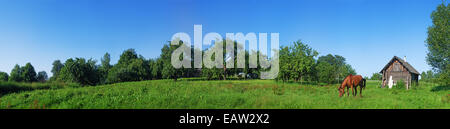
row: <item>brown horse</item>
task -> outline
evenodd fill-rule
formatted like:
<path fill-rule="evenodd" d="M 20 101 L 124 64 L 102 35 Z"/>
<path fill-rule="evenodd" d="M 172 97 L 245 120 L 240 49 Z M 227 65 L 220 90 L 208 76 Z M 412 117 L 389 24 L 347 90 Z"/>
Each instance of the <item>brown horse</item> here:
<path fill-rule="evenodd" d="M 353 87 L 352 82 L 352 74 L 351 74 L 347 76 L 342 83 L 338 88 L 339 93 L 339 97 L 343 96 L 345 93 L 345 88 L 347 88 L 347 93 L 349 97 L 349 88 L 352 87 Z"/>
<path fill-rule="evenodd" d="M 352 90 L 352 95 L 355 96 L 357 95 L 357 87 L 360 86 L 360 95 L 362 98 L 362 89 L 365 88 L 366 84 L 366 80 L 360 75 L 351 75 L 351 74 L 347 76 L 342 83 L 341 86 L 338 87 L 339 93 L 339 97 L 341 97 L 344 93 L 345 95 L 345 88 L 347 88 L 347 94 L 349 97 L 349 88 L 353 89 Z"/>

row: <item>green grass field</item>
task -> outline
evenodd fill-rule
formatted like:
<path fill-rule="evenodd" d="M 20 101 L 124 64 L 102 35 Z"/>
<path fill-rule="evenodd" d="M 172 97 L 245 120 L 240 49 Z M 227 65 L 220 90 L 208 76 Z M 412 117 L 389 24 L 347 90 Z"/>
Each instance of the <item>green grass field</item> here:
<path fill-rule="evenodd" d="M 449 86 L 439 86 L 435 84 L 423 83 L 417 88 L 409 90 L 379 88 L 380 82 L 376 81 L 368 81 L 367 87 L 363 91 L 363 97 L 338 97 L 337 85 L 320 86 L 314 85 L 301 85 L 298 83 L 284 83 L 271 80 L 240 80 L 218 81 L 191 81 L 183 80 L 175 82 L 171 80 L 151 80 L 153 81 L 132 82 L 120 83 L 108 85 L 83 87 L 71 86 L 57 87 L 59 86 L 49 86 L 42 84 L 28 84 L 31 85 L 43 85 L 48 88 L 28 88 L 28 90 L 18 90 L 5 92 L 5 85 L 13 85 L 11 84 L 0 83 L 0 89 L 4 89 L 0 100 L 0 108 L 25 109 L 45 108 L 54 109 L 132 109 L 138 108 L 163 109 L 276 109 L 381 109 L 421 109 L 425 108 L 450 109 L 450 91 Z M 19 86 L 9 86 L 12 87 L 21 87 Z M 14 89 L 18 88 L 9 88 L 9 90 Z"/>

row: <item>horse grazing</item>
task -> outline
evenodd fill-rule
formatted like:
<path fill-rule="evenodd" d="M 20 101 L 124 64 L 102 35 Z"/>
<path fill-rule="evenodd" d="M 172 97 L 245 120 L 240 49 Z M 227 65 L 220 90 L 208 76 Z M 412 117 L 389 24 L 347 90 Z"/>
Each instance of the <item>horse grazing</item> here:
<path fill-rule="evenodd" d="M 349 97 L 349 88 L 353 89 L 352 90 L 352 95 L 355 96 L 357 95 L 357 87 L 360 86 L 360 95 L 362 98 L 362 91 L 363 87 L 365 89 L 366 84 L 366 80 L 360 75 L 353 75 L 351 74 L 347 76 L 342 83 L 338 88 L 339 93 L 339 97 L 340 97 L 345 94 L 345 88 L 347 88 L 347 94 Z"/>

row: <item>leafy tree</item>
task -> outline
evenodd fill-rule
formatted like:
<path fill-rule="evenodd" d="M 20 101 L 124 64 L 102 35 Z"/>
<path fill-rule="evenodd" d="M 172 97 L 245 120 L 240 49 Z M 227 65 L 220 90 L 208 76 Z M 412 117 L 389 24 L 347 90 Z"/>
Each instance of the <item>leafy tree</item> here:
<path fill-rule="evenodd" d="M 159 72 L 161 73 L 161 78 L 166 79 L 174 79 L 174 81 L 181 77 L 190 77 L 193 75 L 197 75 L 199 74 L 188 73 L 197 71 L 193 67 L 193 60 L 194 56 L 192 51 L 194 50 L 192 49 L 187 49 L 191 46 L 187 46 L 180 40 L 178 45 L 171 45 L 170 42 L 167 44 L 165 44 L 161 50 L 161 54 L 159 58 L 156 63 L 158 63 L 153 67 L 163 68 L 160 70 L 154 71 L 151 73 L 155 74 Z M 191 62 L 191 68 L 187 68 L 182 65 L 180 68 L 176 68 L 172 66 L 172 53 L 178 49 L 178 48 L 190 50 L 191 51 L 191 55 L 184 55 L 182 52 L 179 57 L 178 56 L 179 60 L 184 60 L 182 59 L 188 58 L 187 60 Z M 155 68 L 152 69 L 156 70 Z"/>
<path fill-rule="evenodd" d="M 99 76 L 98 67 L 94 64 L 97 64 L 95 60 L 90 59 L 87 61 L 83 58 L 75 58 L 75 60 L 71 58 L 67 60 L 66 61 L 64 66 L 61 70 L 58 79 L 63 81 L 65 82 L 74 83 L 78 83 L 82 85 L 95 85 L 99 83 Z"/>
<path fill-rule="evenodd" d="M 173 79 L 176 81 L 179 76 L 180 76 L 179 71 L 180 71 L 179 69 L 175 69 L 171 64 L 171 55 L 173 51 L 178 47 L 173 45 L 168 45 L 171 43 L 167 44 L 165 44 L 161 50 L 161 54 L 160 57 L 162 60 L 163 65 L 162 68 L 163 68 L 161 72 L 162 74 L 162 78 L 167 79 Z"/>
<path fill-rule="evenodd" d="M 290 76 L 291 74 L 292 65 L 291 60 L 291 54 L 288 46 L 280 47 L 280 53 L 279 51 L 280 60 L 279 65 L 280 67 L 278 77 L 275 79 L 278 80 L 287 81 L 292 77 Z"/>
<path fill-rule="evenodd" d="M 327 62 L 319 62 L 316 67 L 317 71 L 318 81 L 321 82 L 327 83 L 329 84 L 333 83 L 334 79 L 335 80 L 334 76 L 329 76 L 335 74 L 334 71 L 335 73 L 335 67 L 329 63 Z"/>
<path fill-rule="evenodd" d="M 206 68 L 204 65 L 202 71 L 202 76 L 209 80 L 213 79 L 217 79 L 222 80 L 220 79 L 225 79 L 225 75 L 224 70 L 223 68 L 215 68 L 217 67 L 210 68 Z M 215 60 L 215 56 L 214 53 L 211 57 L 212 60 Z"/>
<path fill-rule="evenodd" d="M 438 75 L 431 70 L 429 70 L 425 72 L 422 72 L 420 76 L 421 76 L 421 80 L 424 81 L 434 81 Z"/>
<path fill-rule="evenodd" d="M 162 71 L 163 67 L 164 63 L 163 65 L 163 60 L 160 58 L 158 58 L 155 60 L 154 61 L 151 67 L 152 67 L 152 71 L 151 74 L 154 79 L 161 79 L 162 77 Z"/>
<path fill-rule="evenodd" d="M 449 41 L 450 33 L 450 9 L 449 4 L 442 3 L 432 12 L 431 16 L 432 22 L 432 26 L 428 27 L 428 37 L 426 40 L 426 46 L 428 47 L 427 60 L 428 64 L 432 66 L 434 70 L 435 70 L 439 73 L 441 82 L 446 84 L 450 84 L 450 58 L 449 60 L 450 55 L 449 51 L 450 47 L 450 39 Z"/>
<path fill-rule="evenodd" d="M 151 72 L 152 72 L 149 64 L 147 60 L 143 59 L 145 58 L 137 55 L 134 49 L 128 49 L 123 52 L 117 64 L 112 67 L 109 71 L 107 76 L 106 83 L 126 82 L 127 81 L 139 81 L 151 79 Z"/>
<path fill-rule="evenodd" d="M 112 83 L 130 81 L 136 81 L 136 79 L 133 79 L 131 74 L 132 74 L 130 70 L 128 69 L 128 65 L 132 63 L 132 61 L 138 58 L 138 56 L 134 49 L 126 49 L 121 55 L 117 64 L 112 67 L 108 73 L 107 79 L 106 82 L 108 83 Z"/>
<path fill-rule="evenodd" d="M 354 69 L 348 64 L 346 64 L 345 60 L 347 60 L 343 57 L 338 55 L 334 55 L 328 54 L 329 55 L 319 57 L 317 61 L 318 64 L 325 62 L 331 65 L 333 68 L 331 72 L 328 76 L 334 80 L 333 82 L 340 82 L 345 79 L 344 78 L 350 74 L 355 75 L 356 73 Z M 320 70 L 321 66 L 316 69 Z M 323 74 L 322 76 L 324 76 Z M 320 81 L 320 78 L 319 79 Z"/>
<path fill-rule="evenodd" d="M 134 60 L 129 64 L 128 68 L 130 72 L 130 73 L 133 78 L 141 81 L 142 80 L 147 80 L 151 79 L 151 70 L 149 65 L 146 60 L 142 57 L 139 58 Z"/>
<path fill-rule="evenodd" d="M 278 78 L 284 80 L 282 81 L 286 81 L 292 79 L 295 81 L 313 80 L 314 76 L 314 67 L 316 63 L 316 61 L 314 58 L 318 56 L 318 52 L 310 47 L 299 40 L 300 41 L 294 42 L 292 46 L 289 46 L 281 47 L 279 52 L 280 56 L 280 69 L 279 73 Z"/>
<path fill-rule="evenodd" d="M 217 42 L 207 50 L 203 52 L 203 55 L 209 55 L 210 53 L 210 57 L 209 58 L 214 62 L 208 62 L 208 63 L 204 61 L 203 62 L 202 76 L 209 80 L 212 79 L 226 79 L 225 71 L 226 71 L 225 57 L 226 55 L 225 51 L 222 51 L 222 61 L 223 68 L 217 68 L 216 65 L 216 56 L 219 57 L 221 56 L 216 54 L 221 54 L 219 53 L 214 53 L 210 50 L 219 49 L 221 45 L 223 49 L 225 44 L 223 39 L 221 42 Z M 213 67 L 211 68 L 207 68 L 206 65 L 210 65 Z M 210 63 L 212 64 L 207 64 Z M 204 58 L 203 60 L 205 60 Z"/>
<path fill-rule="evenodd" d="M 292 76 L 295 81 L 301 81 L 305 80 L 302 78 L 306 77 L 310 77 L 313 71 L 312 70 L 315 64 L 315 60 L 314 57 L 318 56 L 318 52 L 314 50 L 306 44 L 305 44 L 299 40 L 300 41 L 294 42 L 292 49 L 292 62 L 290 63 L 293 63 L 292 70 L 293 75 Z"/>
<path fill-rule="evenodd" d="M 61 62 L 60 60 L 55 60 L 52 64 L 53 66 L 51 72 L 53 73 L 53 77 L 57 77 L 59 74 L 59 73 L 64 66 Z"/>
<path fill-rule="evenodd" d="M 345 69 L 341 72 L 344 74 L 341 74 L 340 81 L 343 81 L 344 80 L 346 76 L 351 75 L 349 74 L 355 75 L 357 74 L 355 68 L 354 70 L 350 64 L 345 64 L 343 69 Z"/>
<path fill-rule="evenodd" d="M 106 68 L 104 69 L 109 70 L 112 66 L 110 64 L 110 54 L 109 53 L 105 53 L 102 59 L 101 60 L 101 64 L 102 68 Z"/>
<path fill-rule="evenodd" d="M 126 50 L 122 53 L 118 62 L 118 64 L 130 64 L 133 60 L 138 58 L 138 56 L 135 50 L 133 49 L 128 49 Z"/>
<path fill-rule="evenodd" d="M 37 81 L 36 76 L 37 75 L 34 68 L 31 64 L 32 63 L 28 63 L 21 69 L 23 69 L 22 76 L 24 82 L 33 82 Z"/>
<path fill-rule="evenodd" d="M 0 71 L 0 81 L 8 81 L 8 77 L 9 77 L 7 73 L 3 72 Z"/>
<path fill-rule="evenodd" d="M 17 64 L 16 64 L 12 70 L 10 74 L 9 81 L 12 81 L 19 82 L 23 81 L 22 71 L 23 71 L 21 67 Z"/>
<path fill-rule="evenodd" d="M 101 66 L 99 68 L 99 72 L 100 84 L 105 84 L 106 82 L 106 78 L 107 80 L 108 73 L 112 66 L 110 64 L 110 55 L 109 53 L 105 53 L 103 57 L 101 59 Z"/>
<path fill-rule="evenodd" d="M 45 82 L 48 78 L 48 76 L 46 72 L 44 71 L 40 71 L 39 73 L 38 71 L 37 78 L 36 76 L 37 81 L 41 82 Z"/>
<path fill-rule="evenodd" d="M 382 78 L 382 74 L 378 73 L 373 73 L 371 77 L 370 76 L 370 80 L 381 80 Z"/>

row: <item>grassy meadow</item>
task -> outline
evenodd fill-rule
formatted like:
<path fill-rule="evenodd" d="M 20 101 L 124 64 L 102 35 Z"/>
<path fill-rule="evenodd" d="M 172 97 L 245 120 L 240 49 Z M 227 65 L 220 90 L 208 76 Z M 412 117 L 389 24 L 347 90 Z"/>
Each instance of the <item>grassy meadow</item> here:
<path fill-rule="evenodd" d="M 172 81 L 174 80 L 154 80 L 148 81 L 119 83 L 107 85 L 82 87 L 64 84 L 43 84 L 35 83 L 31 84 L 21 83 L 0 83 L 0 89 L 1 93 L 0 102 L 0 109 L 131 109 L 139 109 L 143 108 L 158 109 L 268 109 L 424 109 L 450 109 L 450 90 L 449 86 L 441 86 L 434 84 L 421 82 L 419 87 L 410 90 L 398 89 L 379 88 L 381 82 L 377 81 L 368 81 L 367 86 L 363 91 L 363 97 L 350 97 L 346 96 L 339 98 L 337 88 L 339 84 L 322 86 L 309 84 L 274 82 L 274 80 L 238 80 L 216 81 L 186 80 Z"/>

